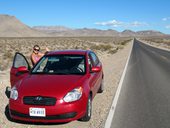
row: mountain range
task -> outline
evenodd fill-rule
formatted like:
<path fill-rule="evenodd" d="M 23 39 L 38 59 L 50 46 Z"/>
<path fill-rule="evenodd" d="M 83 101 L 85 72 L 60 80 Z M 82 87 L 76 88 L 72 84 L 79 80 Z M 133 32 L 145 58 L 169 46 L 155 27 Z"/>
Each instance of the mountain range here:
<path fill-rule="evenodd" d="M 61 37 L 68 36 L 68 37 L 75 36 L 104 36 L 123 37 L 139 37 L 158 36 L 162 36 L 167 35 L 161 32 L 152 30 L 140 31 L 135 32 L 130 30 L 125 30 L 121 32 L 119 32 L 115 30 L 110 29 L 106 30 L 94 29 L 88 28 L 74 29 L 63 26 L 38 26 L 30 27 L 26 25 L 19 20 L 14 16 L 4 15 L 0 15 L 0 37 L 54 37 L 63 36 Z"/>

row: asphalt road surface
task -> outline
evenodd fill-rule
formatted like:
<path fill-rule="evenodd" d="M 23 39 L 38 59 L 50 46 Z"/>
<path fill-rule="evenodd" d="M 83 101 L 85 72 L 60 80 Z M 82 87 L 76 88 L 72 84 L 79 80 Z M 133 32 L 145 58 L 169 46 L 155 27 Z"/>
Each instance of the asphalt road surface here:
<path fill-rule="evenodd" d="M 112 121 L 111 128 L 170 128 L 170 52 L 165 51 L 158 49 L 152 47 L 139 42 L 139 41 L 135 40 L 126 73 L 118 101 L 113 119 Z"/>

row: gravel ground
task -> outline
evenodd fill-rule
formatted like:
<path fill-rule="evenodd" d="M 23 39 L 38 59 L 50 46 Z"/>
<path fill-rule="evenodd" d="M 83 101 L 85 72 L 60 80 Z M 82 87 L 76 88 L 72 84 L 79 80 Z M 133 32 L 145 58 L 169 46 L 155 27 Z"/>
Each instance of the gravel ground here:
<path fill-rule="evenodd" d="M 101 94 L 97 94 L 93 101 L 93 105 L 92 116 L 91 120 L 88 122 L 73 121 L 65 124 L 40 124 L 20 123 L 12 122 L 8 120 L 5 114 L 5 109 L 8 103 L 8 99 L 5 95 L 5 88 L 10 85 L 9 82 L 9 70 L 8 70 L 4 72 L 0 72 L 0 99 L 1 103 L 0 108 L 0 128 L 73 128 L 71 127 L 78 128 L 103 128 L 112 102 L 112 100 L 114 96 L 122 73 L 127 59 L 127 57 L 132 46 L 132 42 L 128 44 L 127 44 L 124 49 L 120 50 L 116 53 L 112 55 L 108 55 L 106 54 L 99 56 L 99 57 L 103 64 L 104 69 L 105 81 L 105 91 Z"/>

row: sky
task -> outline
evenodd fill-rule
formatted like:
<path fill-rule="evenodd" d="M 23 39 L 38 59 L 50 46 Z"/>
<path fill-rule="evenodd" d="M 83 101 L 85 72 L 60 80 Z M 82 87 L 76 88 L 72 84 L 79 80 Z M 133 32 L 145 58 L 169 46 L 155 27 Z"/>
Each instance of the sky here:
<path fill-rule="evenodd" d="M 170 0 L 0 0 L 0 14 L 5 14 L 14 16 L 27 25 L 31 27 L 34 26 L 41 26 L 39 25 L 48 26 L 64 26 L 72 28 L 93 28 L 106 30 L 107 29 L 112 29 L 116 30 L 120 32 L 127 29 L 135 31 L 148 30 L 153 30 L 160 31 L 167 34 L 170 34 Z"/>

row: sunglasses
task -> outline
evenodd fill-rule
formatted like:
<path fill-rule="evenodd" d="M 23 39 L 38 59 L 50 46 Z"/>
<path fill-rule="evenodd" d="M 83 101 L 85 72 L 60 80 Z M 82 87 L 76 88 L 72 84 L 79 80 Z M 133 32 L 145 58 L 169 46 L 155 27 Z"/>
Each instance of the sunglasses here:
<path fill-rule="evenodd" d="M 34 49 L 35 51 L 39 51 L 41 49 Z"/>

